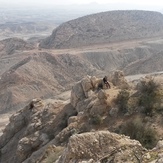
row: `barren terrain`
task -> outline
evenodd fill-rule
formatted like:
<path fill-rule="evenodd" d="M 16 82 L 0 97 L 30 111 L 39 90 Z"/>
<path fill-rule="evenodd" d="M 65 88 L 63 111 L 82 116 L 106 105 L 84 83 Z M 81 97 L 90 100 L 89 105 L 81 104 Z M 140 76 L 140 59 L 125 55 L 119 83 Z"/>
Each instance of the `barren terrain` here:
<path fill-rule="evenodd" d="M 162 37 L 153 37 L 155 38 L 141 39 L 136 39 L 136 40 L 113 43 L 98 44 L 90 46 L 84 46 L 79 48 L 59 49 L 42 49 L 38 47 L 38 44 L 34 45 L 30 45 L 19 39 L 10 39 L 0 42 L 1 52 L 0 73 L 1 77 L 0 84 L 1 93 L 0 95 L 2 104 L 1 105 L 1 111 L 9 110 L 13 110 L 13 108 L 22 108 L 21 101 L 27 102 L 29 100 L 36 97 L 42 97 L 44 98 L 52 96 L 53 97 L 60 93 L 70 89 L 74 82 L 78 81 L 86 75 L 96 75 L 100 77 L 107 75 L 116 70 L 119 69 L 124 71 L 126 75 L 143 74 L 162 71 L 163 41 Z"/>
<path fill-rule="evenodd" d="M 163 158 L 162 152 L 163 148 L 163 135 L 162 125 L 163 105 L 162 106 L 163 89 L 163 15 L 157 12 L 141 11 L 132 10 L 134 11 L 113 11 L 90 15 L 66 22 L 54 29 L 51 35 L 40 41 L 51 28 L 53 23 L 42 25 L 42 23 L 22 22 L 21 21 L 4 23 L 0 25 L 0 35 L 9 39 L 0 40 L 0 162 L 16 163 L 29 162 L 38 162 L 42 163 L 49 162 L 67 163 L 72 162 L 134 162 L 149 163 L 162 162 Z M 107 88 L 103 80 L 104 75 L 108 77 L 111 88 Z M 16 38 L 8 38 L 11 34 L 13 36 L 23 36 L 24 39 Z M 32 17 L 40 20 L 38 12 Z M 47 14 L 52 14 L 50 10 Z M 0 15 L 4 18 L 5 14 Z M 13 19 L 10 16 L 8 20 Z"/>
<path fill-rule="evenodd" d="M 79 80 L 86 75 L 90 73 L 90 75 L 96 75 L 102 77 L 121 67 L 128 72 L 127 64 L 123 65 L 124 60 L 120 57 L 122 57 L 119 53 L 124 52 L 123 55 L 127 54 L 128 52 L 132 53 L 136 49 L 145 49 L 141 50 L 140 58 L 135 58 L 137 54 L 128 56 L 125 58 L 132 57 L 134 66 L 136 61 L 139 66 L 139 60 L 144 59 L 152 54 L 145 50 L 150 48 L 153 49 L 158 48 L 157 51 L 162 50 L 162 46 L 163 40 L 161 37 L 155 38 L 142 39 L 129 41 L 125 41 L 116 43 L 112 43 L 100 45 L 87 46 L 79 48 L 63 49 L 39 49 L 36 44 L 35 48 L 22 50 L 18 49 L 14 54 L 10 55 L 2 55 L 0 64 L 1 68 L 1 110 L 4 112 L 12 110 L 22 108 L 30 100 L 37 97 L 46 98 L 50 97 L 55 99 L 68 100 L 70 95 L 70 89 L 74 82 Z M 83 68 L 72 70 L 71 65 L 65 69 L 69 74 L 64 74 L 64 78 L 67 82 L 62 85 L 58 85 L 55 79 L 51 78 L 55 73 L 59 75 L 58 77 L 59 83 L 62 82 L 62 76 L 65 72 L 64 67 L 60 66 L 56 72 L 51 72 L 52 70 L 45 61 L 44 58 L 45 56 L 53 66 L 57 66 L 58 63 L 53 61 L 53 59 L 63 56 L 67 56 L 69 59 L 62 63 L 67 64 L 78 61 L 78 65 L 82 59 Z M 138 74 L 131 72 L 132 75 L 127 76 L 126 78 L 128 81 L 137 80 L 141 77 L 149 74 L 149 72 L 153 72 L 153 75 L 158 73 L 162 74 L 162 64 L 160 69 L 149 69 L 144 74 L 144 66 Z M 5 125 L 8 121 L 8 117 L 12 114 L 11 113 L 7 114 L 1 114 L 0 121 L 1 131 Z M 76 74 L 71 78 L 68 76 L 73 73 Z M 132 59 L 130 62 L 128 61 L 130 68 L 132 64 Z M 153 63 L 158 66 L 159 60 L 158 62 Z M 83 67 L 87 65 L 87 70 Z M 6 78 L 7 73 L 10 75 Z M 76 73 L 78 70 L 80 74 Z M 3 109 L 8 108 L 6 111 Z M 101 62 L 98 62 L 100 58 Z M 10 84 L 11 80 L 13 83 Z M 90 72 L 91 66 L 92 70 Z M 46 57 L 50 57 L 49 59 Z M 73 57 L 77 57 L 76 59 Z M 140 63 L 140 67 L 142 66 Z M 18 66 L 16 69 L 16 65 Z"/>

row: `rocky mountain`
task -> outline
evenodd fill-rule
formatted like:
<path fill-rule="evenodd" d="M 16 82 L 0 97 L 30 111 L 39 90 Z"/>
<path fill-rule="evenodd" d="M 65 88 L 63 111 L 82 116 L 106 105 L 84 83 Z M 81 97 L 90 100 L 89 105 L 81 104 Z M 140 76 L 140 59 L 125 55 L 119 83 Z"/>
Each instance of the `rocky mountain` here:
<path fill-rule="evenodd" d="M 122 103 L 118 104 L 115 100 L 125 83 L 130 87 L 129 91 L 131 94 L 130 99 L 132 100 L 139 97 L 135 95 L 139 93 L 140 89 L 138 87 L 135 91 L 125 79 L 122 72 L 117 71 L 112 77 L 111 89 L 105 89 L 98 90 L 98 84 L 102 82 L 102 79 L 94 76 L 87 76 L 73 86 L 71 91 L 70 102 L 66 101 L 50 99 L 43 100 L 41 99 L 34 99 L 23 109 L 11 116 L 10 121 L 4 130 L 0 138 L 0 149 L 1 155 L 0 160 L 1 162 L 16 163 L 21 163 L 38 162 L 42 163 L 46 162 L 65 163 L 71 163 L 75 162 L 80 163 L 93 163 L 116 162 L 120 163 L 124 162 L 133 163 L 140 162 L 145 163 L 162 162 L 163 158 L 162 152 L 163 148 L 163 141 L 157 141 L 162 138 L 162 128 L 161 124 L 162 114 L 162 109 L 157 112 L 154 112 L 152 117 L 144 114 L 140 111 L 141 107 L 136 109 L 131 110 L 131 108 L 125 113 L 121 111 Z M 126 129 L 129 136 L 122 135 L 123 128 Z M 138 135 L 139 141 L 131 139 L 133 135 Z M 148 77 L 144 80 L 148 83 Z M 132 128 L 135 124 L 137 127 Z"/>
<path fill-rule="evenodd" d="M 25 103 L 34 98 L 39 97 L 45 98 L 49 97 L 53 97 L 65 91 L 68 91 L 74 83 L 75 81 L 79 80 L 84 76 L 88 74 L 92 74 L 100 72 L 100 70 L 95 69 L 91 64 L 80 57 L 74 55 L 66 54 L 53 55 L 52 53 L 42 52 L 36 53 L 29 51 L 23 53 L 19 50 L 9 57 L 6 55 L 1 56 L 1 64 L 2 68 L 1 68 L 0 91 L 1 89 L 0 98 L 0 104 L 1 102 L 0 112 L 6 112 L 10 110 L 20 109 Z"/>
<path fill-rule="evenodd" d="M 38 98 L 40 97 L 44 99 L 49 97 L 54 98 L 65 91 L 69 91 L 76 81 L 81 80 L 86 75 L 95 75 L 102 78 L 104 75 L 108 75 L 118 69 L 124 70 L 125 74 L 131 75 L 141 73 L 148 73 L 158 71 L 163 71 L 162 66 L 163 62 L 162 57 L 163 45 L 162 47 L 163 40 L 160 38 L 150 38 L 152 39 L 116 43 L 107 45 L 97 45 L 95 46 L 75 49 L 51 50 L 37 48 L 37 45 L 29 43 L 20 39 L 15 38 L 11 39 L 7 39 L 0 42 L 0 46 L 1 50 L 0 55 L 0 77 L 1 75 L 0 84 L 0 112 L 2 113 L 22 108 L 27 103 L 34 98 Z"/>
<path fill-rule="evenodd" d="M 119 41 L 118 42 L 126 40 L 140 39 L 159 36 L 163 34 L 163 16 L 161 13 L 148 11 L 142 11 L 133 10 L 129 11 L 112 11 L 100 13 L 82 17 L 77 19 L 66 22 L 61 25 L 55 29 L 51 35 L 40 43 L 40 47 L 45 48 L 52 48 L 56 49 L 71 48 L 85 46 L 100 44 L 110 43 Z"/>
<path fill-rule="evenodd" d="M 124 70 L 125 74 L 131 75 L 142 73 L 149 73 L 157 71 L 163 71 L 162 66 L 163 62 L 162 15 L 156 12 L 138 11 L 114 11 L 87 16 L 63 24 L 55 30 L 51 36 L 42 42 L 39 46 L 17 38 L 12 38 L 0 41 L 0 113 L 5 113 L 11 111 L 17 112 L 9 118 L 9 123 L 4 127 L 5 120 L 0 125 L 0 129 L 4 128 L 0 133 L 0 163 L 26 163 L 33 162 L 45 163 L 49 162 L 62 163 L 93 163 L 116 162 L 120 163 L 124 162 L 133 163 L 139 162 L 144 163 L 161 163 L 163 159 L 163 141 L 162 119 L 163 111 L 163 80 L 162 76 L 148 77 L 128 83 L 122 71 L 115 71 L 118 69 Z M 111 89 L 108 90 L 102 79 L 107 74 Z"/>
<path fill-rule="evenodd" d="M 142 73 L 149 73 L 159 71 L 163 71 L 162 67 L 163 61 L 162 57 L 163 51 L 163 39 L 161 37 L 153 37 L 156 33 L 161 31 L 161 26 L 159 31 L 151 33 L 151 38 L 145 38 L 144 34 L 140 32 L 143 39 L 134 40 L 131 38 L 132 40 L 120 42 L 121 38 L 120 38 L 119 42 L 109 43 L 104 44 L 100 38 L 102 35 L 97 40 L 101 42 L 101 43 L 95 45 L 93 41 L 96 39 L 91 40 L 93 46 L 83 46 L 80 42 L 80 47 L 76 48 L 58 50 L 56 49 L 43 49 L 36 44 L 32 43 L 16 38 L 7 39 L 0 41 L 0 97 L 0 112 L 7 112 L 10 110 L 20 109 L 29 101 L 34 98 L 43 97 L 41 98 L 51 97 L 56 98 L 56 96 L 65 91 L 69 91 L 76 81 L 81 80 L 86 75 L 95 75 L 99 77 L 102 77 L 107 74 L 108 75 L 115 70 L 120 69 L 124 71 L 126 75 L 130 75 Z M 120 30 L 125 31 L 128 27 L 133 27 L 130 29 L 133 33 L 134 29 L 139 28 L 140 23 L 143 27 L 143 23 L 139 21 L 144 21 L 145 17 L 150 16 L 151 20 L 157 17 L 157 19 L 153 20 L 149 26 L 149 31 L 159 27 L 161 23 L 161 14 L 155 12 L 139 11 L 116 11 L 110 12 L 101 13 L 80 18 L 61 25 L 56 31 L 63 32 L 61 36 L 56 33 L 56 38 L 60 38 L 62 36 L 65 41 L 63 28 L 67 31 L 66 34 L 69 35 L 69 31 L 67 27 L 68 24 L 73 24 L 74 28 L 70 30 L 73 34 L 78 27 L 83 25 L 83 30 L 87 29 L 84 22 L 87 22 L 87 25 L 92 22 L 87 20 L 96 20 L 94 25 L 89 25 L 89 29 L 98 27 L 99 30 L 93 31 L 98 35 L 100 35 L 101 31 L 105 32 L 104 28 L 109 28 L 110 25 L 117 29 L 117 35 Z M 92 31 L 88 30 L 85 36 L 91 38 Z M 154 27 L 152 23 L 156 23 L 159 19 L 160 24 Z M 120 22 L 122 23 L 124 28 L 118 28 Z M 144 24 L 148 22 L 150 21 L 147 19 Z M 104 24 L 109 22 L 109 26 Z M 81 31 L 83 35 L 86 32 Z M 49 37 L 52 39 L 53 34 Z M 130 23 L 126 23 L 127 19 Z M 128 26 L 124 26 L 125 22 Z M 103 27 L 99 26 L 103 23 Z M 108 20 L 102 23 L 105 19 Z M 79 41 L 75 41 L 74 46 L 75 44 Z M 116 21 L 121 18 L 119 22 Z M 89 41 L 91 39 L 85 39 Z M 122 34 L 118 35 L 122 36 Z"/>

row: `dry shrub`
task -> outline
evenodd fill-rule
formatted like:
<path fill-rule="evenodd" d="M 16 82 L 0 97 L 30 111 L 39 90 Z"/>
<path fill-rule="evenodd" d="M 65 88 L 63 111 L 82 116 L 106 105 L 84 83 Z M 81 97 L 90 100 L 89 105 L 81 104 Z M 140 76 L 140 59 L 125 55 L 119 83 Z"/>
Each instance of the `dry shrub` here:
<path fill-rule="evenodd" d="M 161 97 L 159 89 L 160 88 L 159 84 L 157 84 L 151 77 L 149 80 L 145 80 L 141 81 L 141 85 L 140 90 L 139 90 L 141 94 L 140 95 L 139 102 L 139 106 L 143 106 L 144 110 L 144 113 L 147 115 L 152 115 L 153 110 L 158 108 L 160 105 L 161 101 Z"/>
<path fill-rule="evenodd" d="M 99 115 L 91 115 L 90 118 L 90 124 L 95 125 L 100 125 L 102 122 L 102 117 Z"/>
<path fill-rule="evenodd" d="M 143 122 L 141 118 L 137 118 L 133 120 L 130 120 L 127 122 L 122 126 L 121 127 L 120 133 L 125 135 L 130 136 L 131 139 L 135 139 L 139 141 L 144 147 L 148 149 L 152 149 L 156 144 L 158 140 L 157 136 L 157 132 L 152 128 L 148 126 L 146 126 Z"/>
<path fill-rule="evenodd" d="M 123 113 L 126 113 L 128 110 L 128 102 L 130 94 L 129 91 L 125 90 L 121 90 L 117 96 L 117 98 L 115 100 L 116 103 L 119 107 L 119 111 Z"/>

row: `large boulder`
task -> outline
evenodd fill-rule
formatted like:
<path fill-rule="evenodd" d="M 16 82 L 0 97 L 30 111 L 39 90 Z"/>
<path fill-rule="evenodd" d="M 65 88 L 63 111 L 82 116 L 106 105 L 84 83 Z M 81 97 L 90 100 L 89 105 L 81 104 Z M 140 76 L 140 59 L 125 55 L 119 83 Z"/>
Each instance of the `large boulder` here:
<path fill-rule="evenodd" d="M 145 150 L 138 141 L 129 139 L 130 138 L 125 136 L 112 133 L 108 131 L 99 131 L 97 132 L 93 132 L 78 134 L 73 135 L 69 140 L 67 147 L 57 162 L 58 163 L 72 163 L 77 162 L 75 163 L 90 162 L 94 163 L 107 162 L 111 162 L 109 161 L 121 163 L 128 162 L 126 163 L 137 162 L 139 158 L 141 161 L 142 152 L 143 154 Z"/>
<path fill-rule="evenodd" d="M 89 97 L 89 93 L 92 89 L 92 91 L 96 89 L 98 85 L 99 81 L 100 83 L 102 79 L 99 79 L 94 76 L 87 76 L 85 77 L 80 81 L 77 83 L 72 87 L 70 101 L 73 107 L 76 107 L 78 103 L 79 102 Z"/>
<path fill-rule="evenodd" d="M 111 79 L 110 79 L 114 86 L 115 86 L 121 89 L 128 89 L 129 87 L 129 85 L 127 81 L 124 76 L 124 73 L 122 71 L 116 70 L 118 71 L 115 71 L 111 77 Z"/>

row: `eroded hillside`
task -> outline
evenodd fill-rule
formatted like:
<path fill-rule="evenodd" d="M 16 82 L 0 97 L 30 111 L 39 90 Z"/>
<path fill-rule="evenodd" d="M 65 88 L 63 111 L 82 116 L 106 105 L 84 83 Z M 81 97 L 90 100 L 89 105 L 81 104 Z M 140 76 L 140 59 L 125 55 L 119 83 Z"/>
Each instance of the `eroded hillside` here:
<path fill-rule="evenodd" d="M 159 71 L 163 71 L 162 67 L 163 45 L 162 47 L 163 40 L 160 38 L 153 38 L 141 40 L 135 40 L 124 42 L 100 45 L 77 48 L 73 49 L 55 50 L 38 48 L 37 45 L 32 45 L 22 40 L 14 38 L 16 39 L 8 39 L 0 42 L 1 51 L 0 70 L 1 77 L 0 82 L 0 91 L 1 89 L 0 100 L 1 105 L 0 109 L 1 113 L 11 110 L 19 109 L 25 105 L 30 100 L 37 97 L 48 98 L 46 97 L 56 98 L 56 95 L 71 89 L 75 82 L 82 79 L 86 75 L 96 75 L 101 77 L 118 69 L 124 70 L 126 75 L 130 75 L 144 73 L 149 73 Z"/>
<path fill-rule="evenodd" d="M 40 47 L 45 48 L 60 49 L 67 48 L 71 48 L 92 45 L 101 44 L 127 40 L 138 39 L 153 37 L 163 35 L 163 16 L 161 13 L 148 11 L 140 11 L 134 10 L 136 11 L 112 11 L 95 14 L 83 17 L 73 20 L 64 23 L 55 29 L 51 35 L 40 44 Z"/>
<path fill-rule="evenodd" d="M 156 12 L 138 11 L 112 11 L 83 17 L 75 20 L 70 21 L 59 26 L 47 40 L 48 46 L 45 47 L 46 49 L 39 47 L 38 43 L 32 44 L 20 39 L 14 38 L 4 40 L 0 42 L 1 55 L 0 62 L 0 73 L 1 77 L 0 82 L 0 94 L 1 100 L 0 111 L 3 112 L 20 108 L 27 102 L 33 98 L 38 97 L 53 97 L 63 92 L 71 89 L 75 82 L 82 79 L 86 75 L 96 75 L 101 77 L 118 69 L 123 70 L 126 75 L 163 71 L 162 67 L 163 45 L 163 40 L 161 37 L 162 33 L 162 14 Z M 63 49 L 56 49 L 56 45 L 60 48 L 65 48 Z"/>

